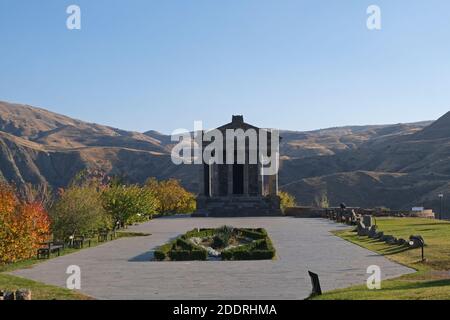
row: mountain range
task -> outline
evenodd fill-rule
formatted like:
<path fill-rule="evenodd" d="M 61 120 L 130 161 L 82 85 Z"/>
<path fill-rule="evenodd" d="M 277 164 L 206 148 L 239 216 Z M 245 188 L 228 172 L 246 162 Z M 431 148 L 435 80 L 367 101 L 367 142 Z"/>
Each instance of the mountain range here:
<path fill-rule="evenodd" d="M 281 131 L 282 141 L 280 147 L 281 158 L 280 189 L 293 193 L 300 205 L 311 205 L 320 200 L 327 198 L 331 206 L 344 202 L 350 206 L 373 207 L 386 207 L 394 209 L 407 209 L 413 206 L 424 206 L 439 210 L 438 193 L 450 194 L 450 111 L 438 120 L 404 124 L 339 127 L 306 132 L 298 131 Z M 127 131 L 74 119 L 39 108 L 0 101 L 0 179 L 15 183 L 19 188 L 27 185 L 49 185 L 54 188 L 65 187 L 77 173 L 85 168 L 100 169 L 108 174 L 126 177 L 129 181 L 142 183 L 149 177 L 164 179 L 172 177 L 181 180 L 184 186 L 193 192 L 197 190 L 197 171 L 194 166 L 186 165 L 177 166 L 172 163 L 170 153 L 173 143 L 168 135 L 153 131 L 143 133 Z"/>

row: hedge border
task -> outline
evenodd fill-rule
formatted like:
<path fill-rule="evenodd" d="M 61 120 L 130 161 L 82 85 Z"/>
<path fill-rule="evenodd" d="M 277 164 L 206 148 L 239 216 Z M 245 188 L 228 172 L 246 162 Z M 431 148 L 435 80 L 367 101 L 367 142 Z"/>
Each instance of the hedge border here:
<path fill-rule="evenodd" d="M 205 237 L 217 235 L 217 229 L 209 228 L 202 229 L 195 229 L 191 230 L 171 241 L 157 248 L 154 252 L 155 260 L 162 261 L 169 259 L 172 261 L 182 261 L 207 260 L 208 254 L 206 250 L 187 241 L 191 237 Z M 251 243 L 241 246 L 223 251 L 221 255 L 222 260 L 270 260 L 275 257 L 276 251 L 266 230 L 262 228 L 235 228 L 240 235 L 254 240 Z"/>

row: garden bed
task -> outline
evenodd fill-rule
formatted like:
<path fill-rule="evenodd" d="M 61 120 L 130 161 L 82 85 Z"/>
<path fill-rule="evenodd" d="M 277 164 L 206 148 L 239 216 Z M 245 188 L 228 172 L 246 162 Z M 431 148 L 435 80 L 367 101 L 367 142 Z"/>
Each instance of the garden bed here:
<path fill-rule="evenodd" d="M 269 260 L 275 257 L 276 252 L 268 235 L 266 230 L 261 228 L 256 229 L 244 228 L 235 228 L 228 226 L 224 226 L 214 229 L 194 229 L 167 243 L 157 248 L 154 253 L 154 259 L 158 261 L 166 261 L 215 260 Z"/>

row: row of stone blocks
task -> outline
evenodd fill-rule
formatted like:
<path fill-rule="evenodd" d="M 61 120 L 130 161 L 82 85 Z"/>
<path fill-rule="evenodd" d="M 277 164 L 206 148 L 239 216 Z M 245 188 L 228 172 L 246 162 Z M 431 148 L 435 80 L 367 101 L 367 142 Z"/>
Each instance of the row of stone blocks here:
<path fill-rule="evenodd" d="M 356 231 L 359 236 L 366 236 L 372 239 L 375 239 L 386 243 L 391 245 L 406 246 L 410 248 L 419 248 L 421 245 L 417 239 L 417 236 L 410 236 L 409 242 L 402 238 L 397 238 L 392 235 L 386 235 L 381 231 L 377 231 L 377 226 L 371 223 L 373 218 L 371 217 L 366 220 L 367 226 L 363 221 L 359 221 L 357 225 Z"/>
<path fill-rule="evenodd" d="M 20 290 L 12 291 L 0 291 L 0 300 L 32 300 L 31 290 L 27 289 L 18 289 Z"/>

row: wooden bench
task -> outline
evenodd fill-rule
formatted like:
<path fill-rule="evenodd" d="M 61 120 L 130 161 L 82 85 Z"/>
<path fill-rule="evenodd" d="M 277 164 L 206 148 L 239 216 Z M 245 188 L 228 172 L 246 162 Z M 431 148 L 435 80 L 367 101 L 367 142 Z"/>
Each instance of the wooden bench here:
<path fill-rule="evenodd" d="M 61 249 L 64 249 L 64 243 L 60 242 L 47 242 L 49 243 L 45 243 L 41 244 L 44 246 L 45 244 L 45 247 L 39 248 L 37 251 L 37 259 L 43 259 L 41 258 L 49 259 L 51 255 L 51 254 L 56 252 L 59 257 Z"/>
<path fill-rule="evenodd" d="M 91 241 L 90 237 L 84 236 L 75 236 L 72 243 L 72 247 L 75 248 L 80 249 L 84 248 L 85 243 L 87 242 L 88 246 L 91 247 Z"/>
<path fill-rule="evenodd" d="M 103 242 L 108 241 L 108 236 L 111 241 L 117 237 L 116 232 L 117 231 L 101 230 L 98 233 L 98 242 Z"/>

